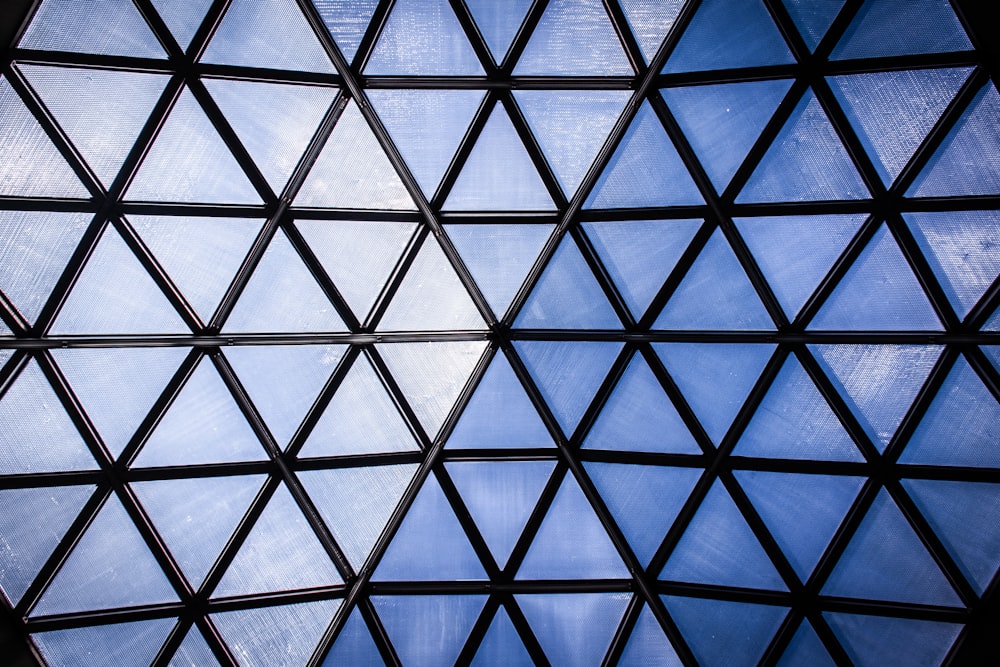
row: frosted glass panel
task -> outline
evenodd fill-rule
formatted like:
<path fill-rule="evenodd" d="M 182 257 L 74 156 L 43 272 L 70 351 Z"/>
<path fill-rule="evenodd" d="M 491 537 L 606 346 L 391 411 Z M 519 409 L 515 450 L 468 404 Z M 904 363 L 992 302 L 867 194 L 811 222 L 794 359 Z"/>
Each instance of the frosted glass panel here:
<path fill-rule="evenodd" d="M 33 610 L 33 615 L 43 615 L 175 601 L 176 595 L 131 519 L 117 497 L 112 496 L 105 504 L 60 569 Z"/>
<path fill-rule="evenodd" d="M 166 84 L 167 77 L 155 74 L 26 65 L 21 65 L 20 69 L 42 98 L 49 109 L 105 185 L 111 185 Z"/>
<path fill-rule="evenodd" d="M 145 157 L 141 167 L 128 189 L 126 199 L 142 201 L 186 201 L 224 203 L 259 203 L 260 197 L 203 110 L 190 91 L 184 90 L 158 134 L 152 147 Z"/>
<path fill-rule="evenodd" d="M 87 656 L 88 664 L 94 667 L 130 667 L 151 664 L 171 629 L 176 623 L 176 619 L 168 618 L 39 633 L 33 636 L 49 664 L 68 667 L 79 664 L 80 656 Z"/>
<path fill-rule="evenodd" d="M 272 667 L 276 665 L 300 665 L 306 663 L 342 602 L 338 600 L 325 600 L 316 602 L 216 613 L 210 617 L 242 667 Z"/>
<path fill-rule="evenodd" d="M 379 536 L 416 470 L 416 465 L 359 467 L 324 471 L 302 471 L 300 477 L 330 532 L 355 568 L 360 569 Z"/>
<path fill-rule="evenodd" d="M 475 75 L 483 72 L 477 58 L 447 0 L 403 0 L 396 2 L 365 70 L 365 74 L 404 75 Z"/>
<path fill-rule="evenodd" d="M 131 0 L 95 0 L 89 3 L 87 12 L 77 12 L 76 0 L 44 0 L 18 45 L 22 48 L 59 50 L 75 52 L 157 58 L 164 58 L 165 54 Z"/>
<path fill-rule="evenodd" d="M 41 126 L 17 95 L 5 78 L 0 78 L 0 125 L 5 129 L 0 141 L 0 194 L 7 196 L 36 196 L 89 198 L 89 194 L 68 164 L 45 133 Z"/>
<path fill-rule="evenodd" d="M 551 664 L 574 665 L 599 664 L 608 646 L 629 598 L 629 594 L 617 593 L 518 595 L 516 599 Z"/>
<path fill-rule="evenodd" d="M 90 486 L 75 486 L 0 490 L 0 582 L 0 586 L 7 598 L 16 604 L 53 551 L 96 487 Z"/>
<path fill-rule="evenodd" d="M 514 75 L 631 75 L 632 71 L 602 4 L 597 0 L 553 0 L 548 5 L 514 71 Z"/>
<path fill-rule="evenodd" d="M 434 667 L 445 664 L 454 664 L 485 601 L 485 597 L 477 595 L 436 595 L 432 596 L 374 596 L 373 602 L 379 616 L 403 663 L 420 667 Z"/>
<path fill-rule="evenodd" d="M 0 401 L 0 474 L 8 475 L 21 473 L 93 469 L 96 463 L 40 368 L 33 361 L 22 371 L 13 384 L 8 386 Z"/>
<path fill-rule="evenodd" d="M 91 218 L 90 214 L 78 213 L 44 213 L 13 211 L 0 211 L 0 236 L 5 240 L 0 246 L 0 288 L 29 322 L 33 322 L 40 312 L 78 243 Z"/>
<path fill-rule="evenodd" d="M 665 73 L 790 63 L 794 60 L 761 0 L 706 0 L 701 5 L 664 68 Z"/>
<path fill-rule="evenodd" d="M 332 73 L 335 71 L 311 27 L 293 0 L 235 0 L 229 7 L 202 58 L 204 62 Z M 285 44 L 295 44 L 295 49 L 286 48 Z"/>
<path fill-rule="evenodd" d="M 281 486 L 273 495 L 213 593 L 217 597 L 326 586 L 342 583 L 341 577 L 293 498 L 285 487 Z"/>

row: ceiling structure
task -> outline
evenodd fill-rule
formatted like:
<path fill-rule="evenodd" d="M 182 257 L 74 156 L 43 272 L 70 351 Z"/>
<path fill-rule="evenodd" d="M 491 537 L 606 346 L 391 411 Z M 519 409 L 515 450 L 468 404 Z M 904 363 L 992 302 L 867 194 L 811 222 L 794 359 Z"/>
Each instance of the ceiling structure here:
<path fill-rule="evenodd" d="M 43 0 L 32 5 L 3 62 L 0 90 L 0 595 L 10 637 L 48 665 L 509 664 L 927 664 L 962 662 L 993 648 L 1000 546 L 1000 111 L 995 54 L 977 40 L 969 8 L 941 0 L 509 0 L 94 0 Z"/>

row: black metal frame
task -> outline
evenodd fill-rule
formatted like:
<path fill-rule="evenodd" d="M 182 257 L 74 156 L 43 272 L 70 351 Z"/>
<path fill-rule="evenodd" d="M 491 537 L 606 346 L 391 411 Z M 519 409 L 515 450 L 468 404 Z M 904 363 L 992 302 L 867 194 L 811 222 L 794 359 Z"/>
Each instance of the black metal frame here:
<path fill-rule="evenodd" d="M 9 48 L 0 67 L 92 195 L 88 201 L 0 197 L 2 209 L 83 211 L 95 217 L 34 325 L 23 318 L 11 302 L 0 294 L 0 319 L 16 333 L 0 345 L 16 351 L 0 371 L 0 396 L 30 360 L 37 361 L 98 462 L 99 471 L 0 476 L 0 488 L 95 483 L 96 491 L 18 605 L 1 613 L 19 634 L 149 618 L 180 617 L 154 664 L 165 666 L 193 624 L 199 627 L 221 664 L 237 664 L 208 613 L 322 599 L 344 599 L 313 656 L 312 664 L 321 664 L 354 607 L 358 607 L 386 663 L 400 662 L 369 598 L 375 594 L 478 593 L 490 596 L 463 647 L 459 663 L 470 661 L 500 605 L 507 611 L 531 657 L 541 665 L 548 661 L 514 597 L 515 593 L 632 591 L 633 596 L 604 660 L 616 664 L 644 605 L 649 607 L 685 664 L 697 661 L 658 595 L 675 594 L 789 607 L 790 611 L 760 662 L 774 665 L 805 618 L 839 665 L 851 662 L 821 614 L 824 610 L 949 621 L 967 625 L 947 659 L 957 665 L 992 647 L 989 627 L 1000 615 L 1000 577 L 979 597 L 900 484 L 901 477 L 1000 482 L 1000 469 L 903 465 L 896 460 L 955 362 L 964 357 L 999 401 L 1000 374 L 977 346 L 1000 343 L 1000 333 L 978 331 L 1000 304 L 1000 278 L 962 321 L 956 314 L 900 215 L 908 211 L 1000 209 L 1000 196 L 906 199 L 903 194 L 983 85 L 997 85 L 998 58 L 975 0 L 953 0 L 976 49 L 968 52 L 828 62 L 826 58 L 863 3 L 848 0 L 818 47 L 810 53 L 780 0 L 763 0 L 798 64 L 667 75 L 659 73 L 700 3 L 690 0 L 648 67 L 617 1 L 604 0 L 635 77 L 513 77 L 513 69 L 548 1 L 535 0 L 503 62 L 496 66 L 464 0 L 449 0 L 486 74 L 481 77 L 366 76 L 363 71 L 394 3 L 381 0 L 353 61 L 346 61 L 308 0 L 297 1 L 338 73 L 314 74 L 198 62 L 232 0 L 215 0 L 185 53 L 148 0 L 133 0 L 169 57 L 157 60 Z M 495 105 L 507 111 L 558 210 L 554 213 L 503 214 L 503 220 L 557 225 L 506 313 L 492 313 L 441 222 L 497 222 L 496 213 L 444 213 L 440 210 Z M 105 188 L 16 68 L 18 62 L 157 71 L 170 74 L 169 82 L 112 185 Z M 957 65 L 975 66 L 975 71 L 892 186 L 885 187 L 824 78 L 832 74 Z M 112 494 L 121 501 L 180 598 L 178 603 L 42 617 L 30 616 L 31 609 L 99 510 Z M 123 195 L 183 88 L 191 90 L 263 200 L 259 207 L 122 202 Z M 961 599 L 962 608 L 829 597 L 820 590 L 876 496 L 884 488 L 896 502 Z M 48 331 L 104 230 L 113 225 L 193 332 L 189 336 L 51 336 Z M 132 481 L 267 473 L 268 479 L 199 590 L 192 589 L 128 484 Z M 48 350 L 96 346 L 183 346 L 191 350 L 118 459 L 113 458 Z M 283 191 L 274 192 L 201 82 L 203 76 L 309 83 L 340 89 Z M 814 91 L 870 192 L 870 200 L 738 205 L 735 199 L 807 88 Z M 265 462 L 132 470 L 129 464 L 198 363 L 214 364 L 266 451 Z M 215 314 L 203 322 L 126 219 L 131 213 L 254 217 L 267 220 Z M 793 78 L 790 90 L 725 191 L 717 192 L 658 90 L 674 85 Z M 813 343 L 915 343 L 941 345 L 942 354 L 886 451 L 880 454 L 808 348 Z M 857 475 L 868 479 L 809 580 L 801 581 L 733 475 L 738 469 Z M 807 326 L 881 224 L 887 225 L 943 325 L 941 332 L 810 331 Z M 212 600 L 211 592 L 280 484 L 287 486 L 346 583 L 325 588 Z M 789 321 L 732 221 L 741 216 L 844 212 L 867 213 L 867 220 L 799 314 Z M 797 358 L 864 456 L 864 462 L 850 463 L 746 458 L 730 454 L 786 358 Z M 295 196 L 349 101 L 356 102 L 416 205 L 417 213 L 333 211 L 295 208 Z M 723 483 L 789 589 L 779 592 L 656 580 L 712 484 Z M 368 88 L 479 88 L 487 93 L 438 188 L 425 196 L 366 97 Z M 705 200 L 706 205 L 636 210 L 583 210 L 583 203 L 643 102 L 649 101 Z M 277 230 L 284 232 L 349 329 L 344 334 L 222 334 L 220 330 Z M 274 438 L 224 355 L 228 345 L 343 343 L 346 352 L 286 449 Z M 563 192 L 511 91 L 528 89 L 624 89 L 633 94 L 575 194 Z M 295 475 L 300 470 L 396 464 L 420 465 L 365 565 L 355 571 Z M 295 219 L 417 221 L 421 223 L 368 317 L 355 316 L 295 227 Z M 774 331 L 655 331 L 652 324 L 716 228 L 723 232 L 775 325 Z M 651 346 L 651 342 L 774 343 L 775 351 L 724 438 L 714 444 Z M 482 582 L 372 582 L 373 573 L 425 480 L 434 475 L 490 578 Z M 298 460 L 297 454 L 353 363 L 371 363 L 421 449 L 417 452 Z M 632 576 L 623 580 L 521 581 L 513 578 L 565 478 L 578 482 Z M 582 464 L 591 461 L 690 467 L 705 471 L 649 565 L 639 562 Z M 704 223 L 645 313 L 633 316 L 579 222 L 653 218 L 702 218 Z M 698 456 L 581 450 L 581 444 L 635 354 L 649 365 L 703 451 Z M 557 464 L 506 565 L 497 564 L 443 464 L 446 460 L 553 460 Z M 552 437 L 555 449 L 447 450 L 443 446 L 494 355 L 505 355 Z M 426 431 L 380 355 L 379 348 L 392 342 L 486 340 L 488 347 L 437 435 Z M 483 331 L 382 332 L 377 325 L 423 243 L 439 243 L 486 323 Z M 515 329 L 514 320 L 557 248 L 567 235 L 576 244 L 623 325 L 619 331 Z M 573 433 L 564 432 L 513 346 L 519 340 L 607 340 L 625 344 Z M 29 18 L 37 1 L 24 3 Z"/>

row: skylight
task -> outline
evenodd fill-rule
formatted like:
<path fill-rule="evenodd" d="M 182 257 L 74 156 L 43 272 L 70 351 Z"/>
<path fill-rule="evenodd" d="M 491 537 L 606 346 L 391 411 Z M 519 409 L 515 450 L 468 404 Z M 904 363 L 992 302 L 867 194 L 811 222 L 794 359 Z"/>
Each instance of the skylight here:
<path fill-rule="evenodd" d="M 19 31 L 0 80 L 0 608 L 38 660 L 49 665 L 809 664 L 924 665 L 967 659 L 997 613 L 1000 521 L 1000 100 L 991 64 L 961 10 L 945 0 L 212 0 L 41 0 Z"/>

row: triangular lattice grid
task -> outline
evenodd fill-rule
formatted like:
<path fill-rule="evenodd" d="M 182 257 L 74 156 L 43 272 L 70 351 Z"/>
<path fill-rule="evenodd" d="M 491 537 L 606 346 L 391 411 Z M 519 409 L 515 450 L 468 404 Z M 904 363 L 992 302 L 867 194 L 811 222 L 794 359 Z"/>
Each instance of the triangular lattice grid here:
<path fill-rule="evenodd" d="M 965 659 L 985 646 L 1000 603 L 1000 102 L 990 53 L 978 49 L 968 16 L 945 0 L 814 2 L 810 0 L 519 0 L 506 5 L 480 0 L 94 0 L 41 0 L 22 28 L 0 78 L 0 605 L 47 664 L 244 664 L 932 664 Z"/>

